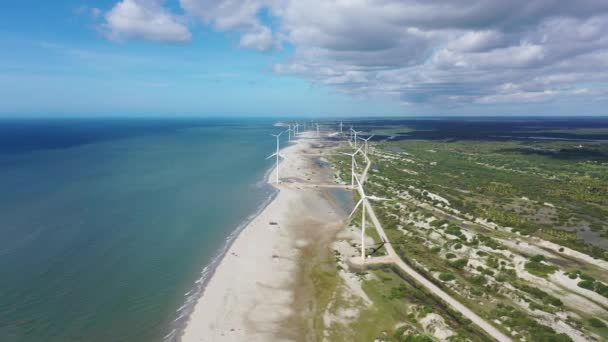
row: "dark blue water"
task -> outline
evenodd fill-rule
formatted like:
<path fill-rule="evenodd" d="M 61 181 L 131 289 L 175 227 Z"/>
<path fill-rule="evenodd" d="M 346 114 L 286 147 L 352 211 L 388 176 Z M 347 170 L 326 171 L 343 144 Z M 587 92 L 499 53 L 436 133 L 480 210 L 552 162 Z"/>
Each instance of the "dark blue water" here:
<path fill-rule="evenodd" d="M 273 149 L 275 142 L 268 134 L 275 131 L 270 121 L 252 120 L 241 121 L 145 119 L 75 120 L 0 120 L 0 341 L 160 341 L 175 325 L 176 311 L 186 300 L 185 293 L 193 289 L 202 269 L 216 256 L 231 233 L 264 203 L 272 191 L 262 180 L 272 163 L 264 159 Z"/>

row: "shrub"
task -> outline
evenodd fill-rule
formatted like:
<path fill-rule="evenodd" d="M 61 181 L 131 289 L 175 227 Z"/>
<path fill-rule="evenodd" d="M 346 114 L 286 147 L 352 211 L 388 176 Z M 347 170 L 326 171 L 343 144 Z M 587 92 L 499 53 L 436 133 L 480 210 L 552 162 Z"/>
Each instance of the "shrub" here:
<path fill-rule="evenodd" d="M 449 281 L 454 280 L 455 278 L 454 274 L 448 272 L 446 273 L 442 273 L 439 275 L 439 279 L 446 282 Z"/>
<path fill-rule="evenodd" d="M 459 259 L 449 263 L 450 265 L 451 266 L 458 269 L 463 269 L 468 263 L 468 259 Z"/>
<path fill-rule="evenodd" d="M 545 278 L 549 275 L 554 273 L 558 268 L 556 266 L 550 265 L 545 264 L 540 262 L 530 261 L 525 264 L 525 269 L 531 274 L 540 277 L 545 277 Z"/>
<path fill-rule="evenodd" d="M 531 261 L 536 262 L 541 262 L 545 260 L 545 257 L 544 256 L 539 254 L 540 255 L 536 255 L 530 258 Z"/>
<path fill-rule="evenodd" d="M 452 253 L 448 253 L 445 255 L 446 259 L 451 259 L 456 258 L 456 255 Z"/>
<path fill-rule="evenodd" d="M 481 275 L 474 275 L 474 276 L 470 278 L 471 282 L 474 284 L 480 285 L 484 285 L 486 283 L 486 279 L 485 276 Z"/>
<path fill-rule="evenodd" d="M 599 319 L 595 318 L 591 318 L 590 320 L 589 318 L 589 323 L 592 327 L 597 328 L 605 328 L 606 326 L 606 324 L 602 321 Z"/>
<path fill-rule="evenodd" d="M 577 284 L 578 286 L 579 287 L 590 290 L 593 290 L 594 288 L 594 282 L 590 280 L 582 280 Z"/>

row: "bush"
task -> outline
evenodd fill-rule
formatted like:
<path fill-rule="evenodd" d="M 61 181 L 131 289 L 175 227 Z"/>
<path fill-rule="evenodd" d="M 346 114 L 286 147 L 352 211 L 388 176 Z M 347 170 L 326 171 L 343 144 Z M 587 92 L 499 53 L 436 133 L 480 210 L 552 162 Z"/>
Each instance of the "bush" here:
<path fill-rule="evenodd" d="M 592 327 L 597 328 L 605 328 L 606 326 L 606 324 L 602 321 L 599 319 L 595 318 L 591 318 L 590 320 L 589 318 L 589 323 Z"/>
<path fill-rule="evenodd" d="M 468 259 L 459 259 L 449 263 L 449 265 L 455 268 L 459 269 L 463 269 L 468 263 Z"/>
<path fill-rule="evenodd" d="M 537 255 L 536 255 L 530 258 L 531 261 L 536 262 L 541 262 L 545 260 L 545 259 L 544 255 L 539 255 L 541 254 Z"/>
<path fill-rule="evenodd" d="M 531 274 L 539 277 L 543 277 L 545 278 L 549 275 L 554 273 L 558 268 L 556 266 L 544 264 L 539 262 L 532 261 L 525 263 L 525 269 Z"/>
<path fill-rule="evenodd" d="M 514 284 L 518 288 L 523 291 L 528 293 L 541 300 L 545 304 L 549 304 L 558 307 L 564 306 L 561 300 L 535 287 L 530 286 L 523 284 L 522 285 Z"/>
<path fill-rule="evenodd" d="M 441 273 L 438 278 L 443 281 L 445 282 L 450 281 L 455 279 L 455 278 L 454 274 L 447 272 L 449 273 Z"/>
<path fill-rule="evenodd" d="M 578 286 L 579 287 L 590 290 L 593 290 L 594 288 L 594 282 L 590 280 L 585 280 L 581 281 L 577 284 Z"/>
<path fill-rule="evenodd" d="M 451 259 L 456 258 L 456 255 L 452 253 L 448 253 L 445 255 L 446 259 Z"/>
<path fill-rule="evenodd" d="M 483 285 L 486 283 L 486 279 L 485 276 L 481 275 L 476 275 L 470 278 L 470 279 L 473 284 L 479 285 Z"/>

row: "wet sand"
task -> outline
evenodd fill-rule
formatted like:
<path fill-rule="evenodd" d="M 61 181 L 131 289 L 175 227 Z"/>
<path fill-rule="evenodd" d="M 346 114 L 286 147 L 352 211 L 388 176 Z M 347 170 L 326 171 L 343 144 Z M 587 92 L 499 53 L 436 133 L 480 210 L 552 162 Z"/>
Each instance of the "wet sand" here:
<path fill-rule="evenodd" d="M 332 183 L 331 171 L 318 162 L 318 157 L 311 156 L 312 152 L 319 153 L 320 148 L 311 135 L 304 133 L 300 139 L 282 150 L 286 158 L 280 164 L 280 177 L 287 182 L 276 186 L 279 192 L 273 201 L 248 224 L 234 241 L 217 267 L 196 305 L 182 334 L 181 341 L 285 341 L 301 339 L 310 326 L 307 320 L 314 301 L 312 284 L 307 276 L 311 265 L 322 259 L 332 260 L 330 247 L 336 233 L 343 225 L 346 214 L 341 206 L 331 195 L 329 190 L 319 188 L 290 186 L 289 179 L 313 183 Z M 274 181 L 274 170 L 269 175 L 269 182 Z"/>

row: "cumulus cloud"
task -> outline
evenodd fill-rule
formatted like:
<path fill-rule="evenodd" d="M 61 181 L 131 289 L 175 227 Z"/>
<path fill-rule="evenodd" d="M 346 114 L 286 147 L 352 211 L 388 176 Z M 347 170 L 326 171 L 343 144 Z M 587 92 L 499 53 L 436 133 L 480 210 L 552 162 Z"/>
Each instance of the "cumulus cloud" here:
<path fill-rule="evenodd" d="M 188 18 L 219 30 L 236 32 L 240 35 L 239 46 L 265 51 L 289 44 L 294 47 L 294 55 L 274 66 L 274 72 L 299 76 L 354 96 L 387 96 L 408 104 L 434 104 L 479 105 L 508 102 L 539 102 L 578 96 L 593 96 L 596 100 L 608 94 L 608 0 L 564 0 L 348 0 L 178 0 Z M 111 35 L 151 39 L 162 36 L 161 29 L 149 29 L 150 16 L 168 25 L 167 36 L 191 39 L 185 27 L 163 8 L 160 0 L 123 0 L 106 16 Z"/>
<path fill-rule="evenodd" d="M 278 39 L 269 27 L 262 22 L 259 16 L 262 10 L 271 8 L 272 2 L 253 0 L 180 0 L 181 7 L 193 17 L 199 19 L 205 23 L 211 25 L 216 29 L 222 31 L 236 31 L 241 33 L 240 46 L 247 48 L 253 48 L 262 51 L 272 50 L 279 46 Z"/>
<path fill-rule="evenodd" d="M 602 66 L 608 62 L 599 60 L 608 53 L 608 2 L 589 0 L 570 2 L 555 0 L 466 0 L 458 1 L 443 0 L 319 1 L 284 1 L 276 6 L 275 12 L 281 20 L 281 31 L 296 48 L 295 56 L 275 67 L 275 72 L 298 75 L 334 87 L 354 95 L 385 95 L 410 104 L 457 104 L 470 105 L 515 102 L 522 103 L 550 101 L 588 93 L 572 90 L 585 88 L 585 83 L 593 82 L 592 87 L 607 87 L 608 73 Z M 352 81 L 353 71 L 357 77 L 357 82 Z"/>
<path fill-rule="evenodd" d="M 102 32 L 108 39 L 122 41 L 122 40 L 139 39 L 154 41 L 183 43 L 191 41 L 191 34 L 187 27 L 181 21 L 178 16 L 172 14 L 162 6 L 163 0 L 122 0 L 113 7 L 110 11 L 105 14 L 105 22 L 102 26 Z"/>

